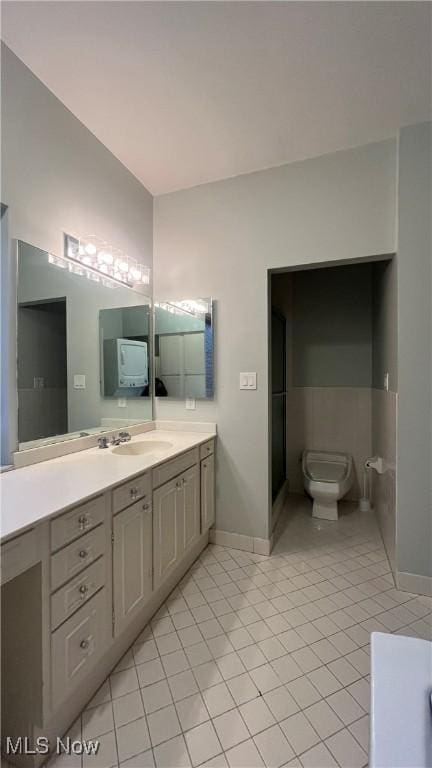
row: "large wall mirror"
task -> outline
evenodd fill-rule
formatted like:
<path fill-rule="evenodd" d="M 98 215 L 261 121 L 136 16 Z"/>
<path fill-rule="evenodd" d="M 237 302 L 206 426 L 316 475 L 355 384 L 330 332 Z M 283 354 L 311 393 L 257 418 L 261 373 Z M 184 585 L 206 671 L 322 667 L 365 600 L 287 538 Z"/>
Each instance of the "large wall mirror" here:
<path fill-rule="evenodd" d="M 155 396 L 180 399 L 189 398 L 212 399 L 214 391 L 213 336 L 213 303 L 211 299 L 196 299 L 155 303 L 154 312 L 154 326 Z"/>
<path fill-rule="evenodd" d="M 20 449 L 86 434 L 132 425 L 152 419 L 151 378 L 151 300 L 136 291 L 109 280 L 103 280 L 93 273 L 22 242 L 18 242 L 17 334 L 18 338 L 18 440 Z"/>

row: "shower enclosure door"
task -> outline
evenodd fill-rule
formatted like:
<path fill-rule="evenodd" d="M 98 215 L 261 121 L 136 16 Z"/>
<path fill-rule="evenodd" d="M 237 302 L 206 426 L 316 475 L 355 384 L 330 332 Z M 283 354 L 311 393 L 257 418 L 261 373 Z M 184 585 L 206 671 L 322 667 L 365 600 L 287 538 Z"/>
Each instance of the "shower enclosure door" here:
<path fill-rule="evenodd" d="M 274 502 L 286 479 L 286 318 L 272 307 L 271 320 L 271 367 L 272 389 L 272 501 Z"/>

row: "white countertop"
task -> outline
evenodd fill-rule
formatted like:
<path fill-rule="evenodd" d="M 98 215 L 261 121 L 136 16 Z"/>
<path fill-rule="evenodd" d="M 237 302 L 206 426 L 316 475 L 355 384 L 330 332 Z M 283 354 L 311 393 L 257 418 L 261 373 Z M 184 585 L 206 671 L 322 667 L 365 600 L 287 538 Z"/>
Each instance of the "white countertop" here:
<path fill-rule="evenodd" d="M 122 456 L 114 454 L 112 448 L 106 449 L 92 448 L 3 473 L 0 478 L 1 520 L 1 541 L 9 538 L 62 511 L 127 480 L 132 477 L 210 439 L 215 437 L 215 432 L 190 432 L 174 430 L 157 429 L 134 436 L 129 444 L 139 442 L 167 441 L 173 445 L 165 451 L 146 454 Z"/>
<path fill-rule="evenodd" d="M 429 768 L 432 764 L 432 712 L 430 699 L 432 688 L 432 643 L 427 640 L 381 633 L 373 633 L 371 643 L 371 689 L 372 693 L 370 761 L 371 768 Z"/>

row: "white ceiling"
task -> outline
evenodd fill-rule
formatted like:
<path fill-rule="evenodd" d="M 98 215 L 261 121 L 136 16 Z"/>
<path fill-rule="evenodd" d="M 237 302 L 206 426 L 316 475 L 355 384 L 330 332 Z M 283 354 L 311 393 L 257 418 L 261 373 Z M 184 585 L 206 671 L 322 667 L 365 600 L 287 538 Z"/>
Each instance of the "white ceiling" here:
<path fill-rule="evenodd" d="M 100 1 L 66 2 L 2 2 L 2 38 L 59 99 L 116 155 L 154 195 L 386 138 L 401 126 L 430 118 L 431 58 L 431 3 L 425 2 L 152 2 Z"/>

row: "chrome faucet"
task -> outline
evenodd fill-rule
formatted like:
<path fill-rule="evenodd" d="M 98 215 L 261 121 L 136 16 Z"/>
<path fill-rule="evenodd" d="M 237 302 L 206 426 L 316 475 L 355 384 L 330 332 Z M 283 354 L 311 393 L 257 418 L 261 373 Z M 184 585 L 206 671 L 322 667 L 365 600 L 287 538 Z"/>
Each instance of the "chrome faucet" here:
<path fill-rule="evenodd" d="M 99 437 L 97 443 L 98 441 L 98 448 L 100 449 L 104 449 L 109 447 L 108 438 L 106 437 Z"/>
<path fill-rule="evenodd" d="M 131 436 L 129 432 L 120 431 L 118 436 L 117 438 L 114 434 L 111 439 L 111 445 L 113 446 L 117 446 L 123 443 L 127 442 L 131 440 Z"/>

